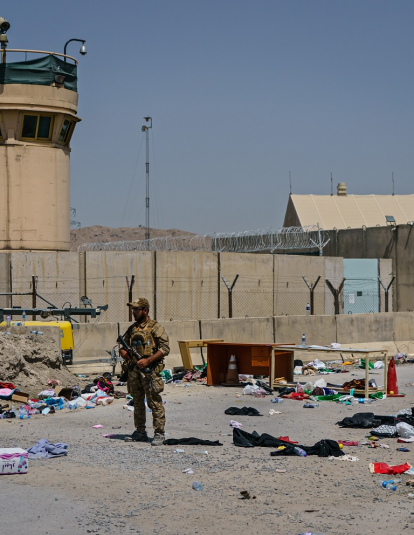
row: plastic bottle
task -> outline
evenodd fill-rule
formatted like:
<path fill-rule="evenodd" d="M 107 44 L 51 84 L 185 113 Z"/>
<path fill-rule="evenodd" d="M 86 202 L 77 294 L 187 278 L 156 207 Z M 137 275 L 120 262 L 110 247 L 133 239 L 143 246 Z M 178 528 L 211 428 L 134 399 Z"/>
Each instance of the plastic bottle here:
<path fill-rule="evenodd" d="M 34 331 L 30 331 L 31 334 L 42 335 L 43 335 L 43 332 L 39 331 L 38 331 L 32 330 Z"/>
<path fill-rule="evenodd" d="M 6 317 L 6 326 L 9 327 L 10 327 L 11 323 L 11 317 L 12 316 L 8 315 Z"/>
<path fill-rule="evenodd" d="M 382 484 L 382 488 L 386 489 L 387 490 L 396 491 L 397 489 L 395 485 L 391 482 L 384 481 Z"/>
<path fill-rule="evenodd" d="M 283 398 L 276 398 L 269 400 L 273 403 L 283 403 L 284 399 L 283 401 Z"/>
<path fill-rule="evenodd" d="M 306 345 L 306 338 L 305 334 L 302 334 L 302 347 L 305 347 Z"/>
<path fill-rule="evenodd" d="M 25 326 L 23 325 L 25 325 L 26 317 L 26 313 L 27 312 L 23 311 L 22 316 L 22 320 L 21 325 Z"/>
<path fill-rule="evenodd" d="M 206 450 L 194 450 L 194 454 L 197 455 L 208 455 L 208 451 Z"/>
<path fill-rule="evenodd" d="M 293 450 L 296 455 L 303 457 L 307 457 L 307 453 L 302 449 L 298 447 L 294 447 Z"/>
<path fill-rule="evenodd" d="M 23 405 L 21 405 L 18 412 L 20 418 L 24 417 L 27 413 L 26 414 L 26 410 L 25 410 Z"/>
<path fill-rule="evenodd" d="M 312 403 L 308 402 L 303 405 L 304 408 L 315 408 L 319 407 L 319 403 Z"/>
<path fill-rule="evenodd" d="M 310 314 L 310 305 L 311 304 L 307 303 L 306 308 L 306 315 L 309 316 Z"/>
<path fill-rule="evenodd" d="M 358 398 L 358 403 L 363 404 L 368 404 L 373 402 L 373 399 L 367 398 Z"/>
<path fill-rule="evenodd" d="M 197 491 L 199 491 L 203 489 L 203 487 L 202 483 L 198 482 L 199 481 L 194 481 L 192 485 L 192 488 Z"/>

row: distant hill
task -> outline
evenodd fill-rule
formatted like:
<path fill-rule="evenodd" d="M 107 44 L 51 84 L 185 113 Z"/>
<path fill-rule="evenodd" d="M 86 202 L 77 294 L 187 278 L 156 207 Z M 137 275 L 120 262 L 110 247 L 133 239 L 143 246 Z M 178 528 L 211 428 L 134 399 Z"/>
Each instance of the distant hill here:
<path fill-rule="evenodd" d="M 126 227 L 114 228 L 97 225 L 71 230 L 71 248 L 74 249 L 83 243 L 91 243 L 95 242 L 100 243 L 116 241 L 144 240 L 146 231 L 145 227 L 134 227 L 136 228 Z M 166 230 L 160 229 L 150 229 L 150 238 L 169 236 L 188 236 L 193 235 L 193 233 L 176 229 L 170 229 Z"/>

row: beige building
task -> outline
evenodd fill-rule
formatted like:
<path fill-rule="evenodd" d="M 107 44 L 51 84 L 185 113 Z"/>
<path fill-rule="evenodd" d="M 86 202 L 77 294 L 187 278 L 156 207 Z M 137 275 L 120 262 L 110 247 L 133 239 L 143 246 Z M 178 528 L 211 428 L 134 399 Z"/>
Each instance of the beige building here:
<path fill-rule="evenodd" d="M 387 224 L 386 216 L 393 216 L 396 225 L 406 225 L 414 220 L 414 195 L 348 195 L 345 183 L 339 183 L 337 195 L 302 195 L 290 194 L 283 227 L 317 225 L 326 230 L 384 226 Z"/>
<path fill-rule="evenodd" d="M 56 54 L 45 52 L 42 57 L 21 62 L 9 62 L 13 57 L 12 50 L 7 50 L 7 62 L 0 63 L 0 250 L 70 250 L 70 141 L 76 124 L 80 119 L 76 116 L 78 97 L 76 60 L 67 56 L 60 60 Z"/>

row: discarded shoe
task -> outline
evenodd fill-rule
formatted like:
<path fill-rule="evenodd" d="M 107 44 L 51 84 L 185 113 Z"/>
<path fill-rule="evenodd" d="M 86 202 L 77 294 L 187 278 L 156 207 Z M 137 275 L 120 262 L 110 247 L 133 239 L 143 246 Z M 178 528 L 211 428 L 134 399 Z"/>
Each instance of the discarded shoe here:
<path fill-rule="evenodd" d="M 146 432 L 143 432 L 136 430 L 129 436 L 125 437 L 124 441 L 129 442 L 149 442 L 149 438 Z"/>
<path fill-rule="evenodd" d="M 155 432 L 154 437 L 151 442 L 151 445 L 154 446 L 158 446 L 163 445 L 165 438 L 166 437 L 162 434 L 156 433 Z"/>

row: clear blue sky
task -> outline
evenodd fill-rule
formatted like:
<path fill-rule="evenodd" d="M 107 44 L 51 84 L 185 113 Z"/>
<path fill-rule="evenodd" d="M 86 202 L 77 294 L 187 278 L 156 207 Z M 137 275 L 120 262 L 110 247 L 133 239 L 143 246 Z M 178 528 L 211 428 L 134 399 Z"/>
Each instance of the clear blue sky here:
<path fill-rule="evenodd" d="M 150 136 L 152 227 L 178 228 L 195 232 L 234 231 L 282 225 L 289 194 L 289 174 L 291 170 L 294 193 L 330 194 L 330 171 L 335 182 L 346 181 L 349 194 L 391 194 L 391 172 L 395 174 L 396 194 L 413 193 L 414 2 L 410 0 L 311 0 L 117 0 L 72 0 L 68 3 L 45 0 L 21 0 L 3 5 L 1 15 L 10 20 L 9 47 L 62 51 L 67 38 L 85 38 L 89 54 L 81 58 L 78 43 L 70 43 L 68 51 L 79 58 L 79 115 L 82 119 L 72 139 L 71 170 L 71 202 L 82 225 L 135 226 L 145 223 L 145 142 L 141 128 L 145 114 L 153 117 L 153 130 Z"/>

